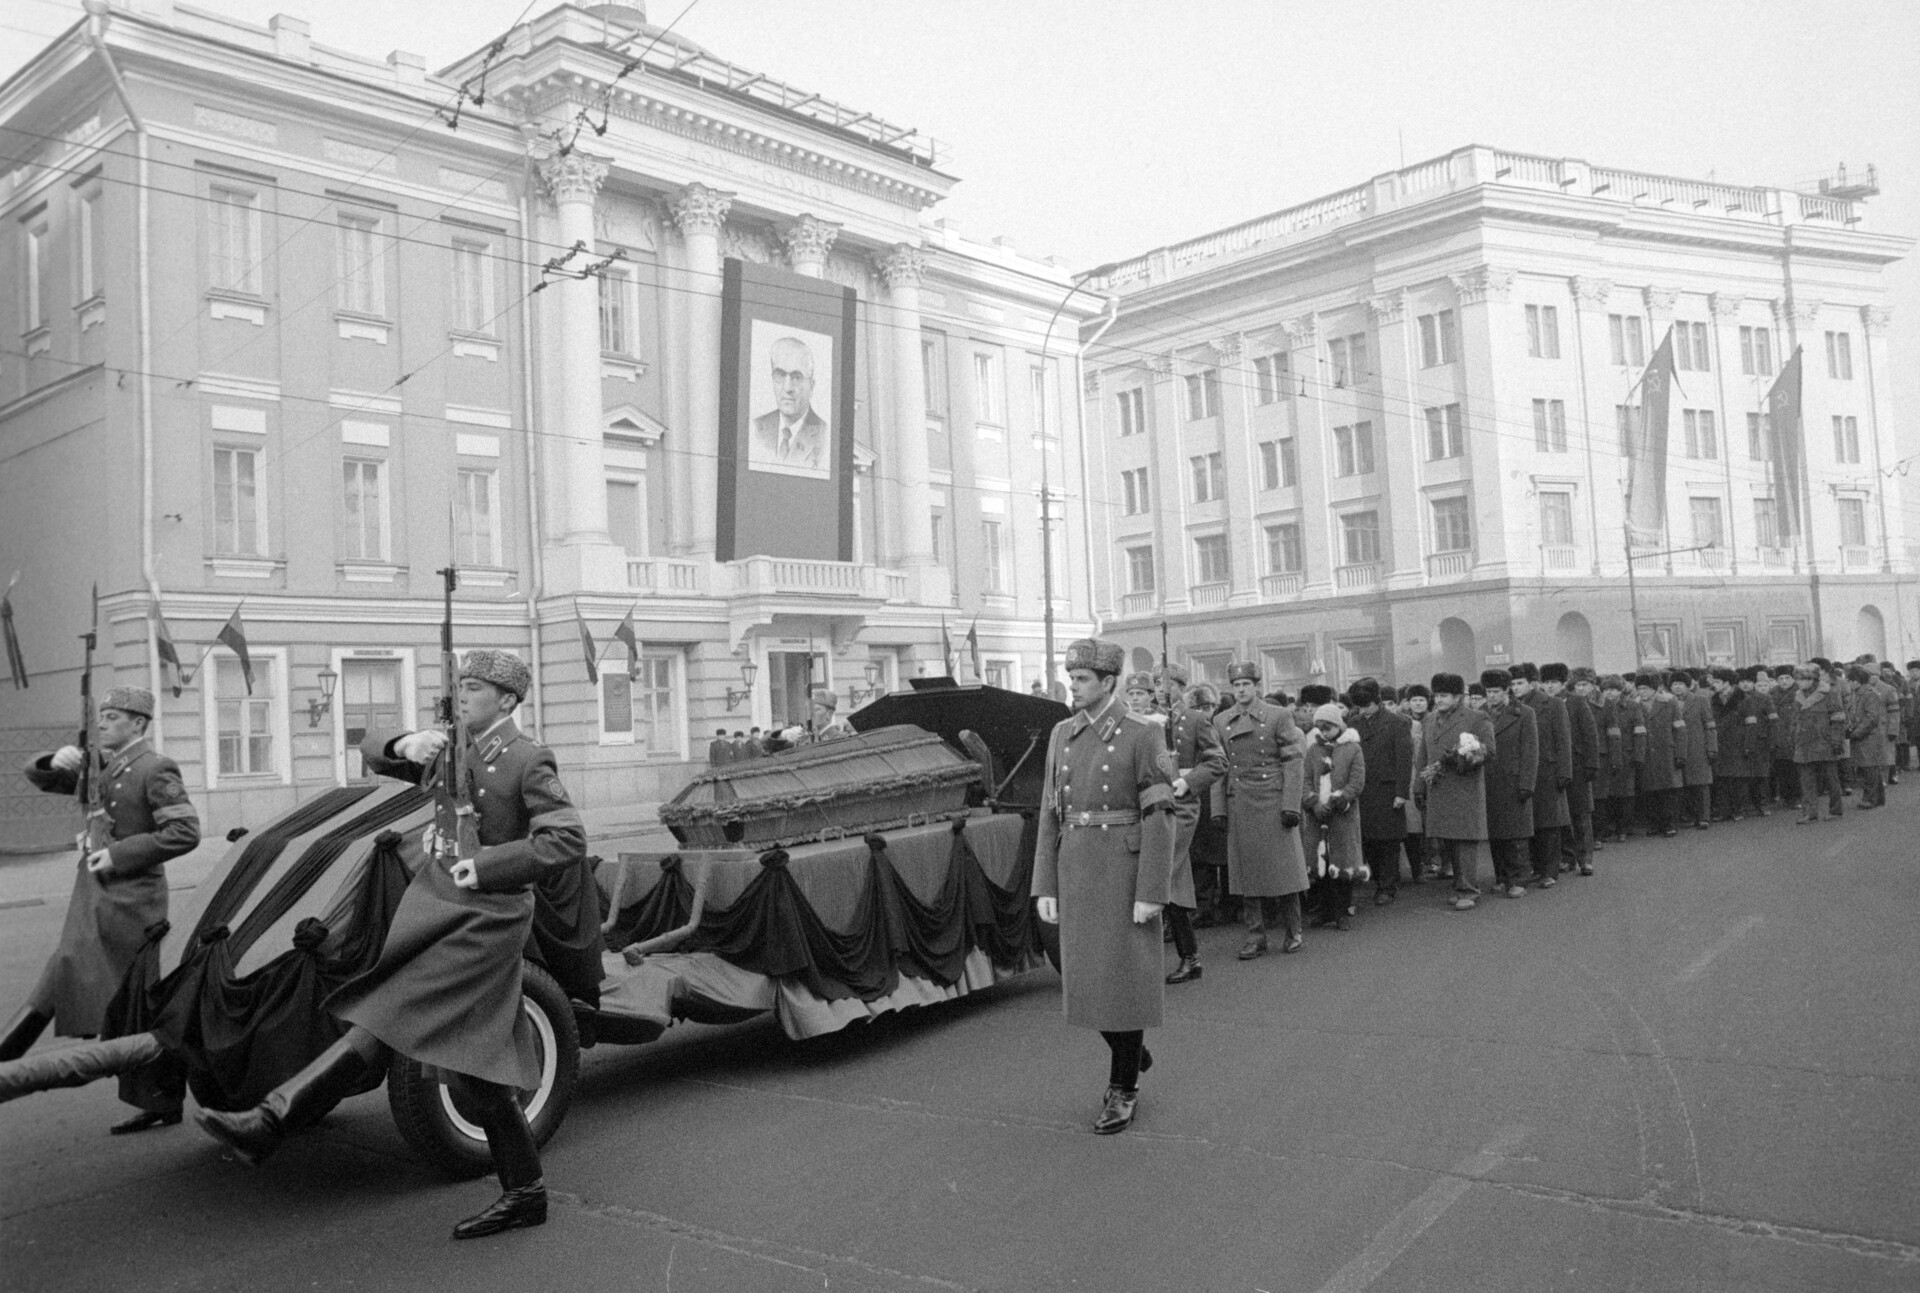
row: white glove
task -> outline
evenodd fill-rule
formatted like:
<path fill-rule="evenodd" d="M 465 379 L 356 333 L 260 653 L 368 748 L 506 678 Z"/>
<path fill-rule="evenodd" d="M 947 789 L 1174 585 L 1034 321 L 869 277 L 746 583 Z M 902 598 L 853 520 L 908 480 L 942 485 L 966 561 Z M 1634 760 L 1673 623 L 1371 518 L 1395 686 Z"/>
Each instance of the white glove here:
<path fill-rule="evenodd" d="M 424 854 L 431 859 L 439 856 L 441 837 L 436 823 L 429 823 L 424 829 L 421 836 L 421 846 Z"/>
<path fill-rule="evenodd" d="M 90 873 L 97 875 L 110 874 L 112 867 L 112 861 L 109 850 L 101 849 L 92 853 L 87 859 L 87 868 Z"/>
<path fill-rule="evenodd" d="M 447 744 L 446 734 L 436 729 L 428 729 L 407 734 L 394 742 L 394 750 L 403 759 L 422 766 L 429 765 Z"/>
<path fill-rule="evenodd" d="M 1037 907 L 1039 918 L 1044 922 L 1050 924 L 1059 924 L 1059 910 L 1057 897 L 1044 897 L 1037 898 Z"/>
<path fill-rule="evenodd" d="M 53 754 L 50 761 L 52 767 L 57 770 L 67 772 L 74 772 L 79 770 L 85 762 L 85 753 L 76 746 L 66 745 Z"/>
<path fill-rule="evenodd" d="M 1187 779 L 1182 775 L 1174 780 L 1171 787 L 1173 793 L 1176 798 L 1185 798 L 1189 792 Z"/>
<path fill-rule="evenodd" d="M 1140 902 L 1134 902 L 1133 907 L 1133 922 L 1137 924 L 1143 924 L 1151 920 L 1161 912 L 1162 908 L 1161 904 Z"/>
<path fill-rule="evenodd" d="M 471 858 L 457 862 L 451 869 L 450 874 L 457 887 L 470 890 L 477 890 L 479 882 L 476 864 Z"/>

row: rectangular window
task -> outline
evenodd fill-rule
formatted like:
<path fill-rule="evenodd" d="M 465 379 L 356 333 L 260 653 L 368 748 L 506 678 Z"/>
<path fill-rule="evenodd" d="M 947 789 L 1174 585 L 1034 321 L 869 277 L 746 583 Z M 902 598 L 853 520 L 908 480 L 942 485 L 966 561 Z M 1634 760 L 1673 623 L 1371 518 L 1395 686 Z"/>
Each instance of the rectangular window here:
<path fill-rule="evenodd" d="M 1717 429 L 1714 412 L 1710 410 L 1684 409 L 1683 420 L 1686 457 L 1700 459 L 1718 459 Z"/>
<path fill-rule="evenodd" d="M 941 374 L 939 370 L 938 347 L 932 339 L 923 338 L 921 344 L 923 395 L 926 413 L 930 416 L 939 416 L 944 411 L 936 395 L 936 391 L 941 383 Z"/>
<path fill-rule="evenodd" d="M 1342 681 L 1352 681 L 1364 677 L 1379 677 L 1385 675 L 1387 671 L 1385 643 L 1378 641 L 1342 643 L 1338 644 Z"/>
<path fill-rule="evenodd" d="M 945 540 L 947 517 L 944 509 L 937 507 L 931 510 L 930 519 L 931 542 L 930 549 L 933 563 L 938 566 L 946 566 L 946 544 Z"/>
<path fill-rule="evenodd" d="M 1219 409 L 1218 369 L 1208 369 L 1198 373 L 1189 375 L 1185 378 L 1188 420 L 1201 420 L 1217 416 Z"/>
<path fill-rule="evenodd" d="M 1151 592 L 1155 590 L 1156 582 L 1153 548 L 1149 546 L 1139 546 L 1126 549 L 1129 590 L 1133 592 Z"/>
<path fill-rule="evenodd" d="M 1857 417 L 1834 415 L 1832 418 L 1836 460 L 1841 463 L 1858 464 L 1861 460 Z"/>
<path fill-rule="evenodd" d="M 1689 499 L 1692 528 L 1692 543 L 1696 546 L 1718 548 L 1724 544 L 1722 501 L 1719 497 L 1693 497 Z"/>
<path fill-rule="evenodd" d="M 100 193 L 96 190 L 82 197 L 79 207 L 79 289 L 82 302 L 102 295 L 103 287 L 100 276 L 100 241 L 104 233 L 100 215 Z"/>
<path fill-rule="evenodd" d="M 384 260 L 379 238 L 379 220 L 375 217 L 354 213 L 341 213 L 336 229 L 335 275 L 339 290 L 339 308 L 344 311 L 375 316 L 384 315 Z"/>
<path fill-rule="evenodd" d="M 452 245 L 452 309 L 451 328 L 456 331 L 477 334 L 491 334 L 493 319 L 492 296 L 492 268 L 487 244 L 457 239 Z"/>
<path fill-rule="evenodd" d="M 1542 491 L 1539 495 L 1541 542 L 1545 546 L 1571 547 L 1574 542 L 1572 493 L 1568 491 Z"/>
<path fill-rule="evenodd" d="M 1754 327 L 1742 326 L 1739 330 L 1741 346 L 1743 374 L 1753 376 L 1771 376 L 1774 370 L 1770 329 L 1766 327 Z"/>
<path fill-rule="evenodd" d="M 984 571 L 984 590 L 991 593 L 1011 593 L 1011 580 L 1008 568 L 1009 550 L 1006 542 L 1004 522 L 989 518 L 981 521 Z"/>
<path fill-rule="evenodd" d="M 627 356 L 637 354 L 633 293 L 633 280 L 629 271 L 621 267 L 608 266 L 598 274 L 598 294 L 601 349 L 604 353 Z"/>
<path fill-rule="evenodd" d="M 1368 378 L 1369 359 L 1367 337 L 1362 333 L 1329 341 L 1329 349 L 1333 386 L 1344 389 Z"/>
<path fill-rule="evenodd" d="M 1430 407 L 1425 410 L 1428 460 L 1433 461 L 1462 456 L 1464 450 L 1464 430 L 1462 408 L 1457 402 L 1439 407 Z"/>
<path fill-rule="evenodd" d="M 1005 426 L 1004 390 L 999 354 L 976 352 L 973 357 L 976 421 L 996 426 Z"/>
<path fill-rule="evenodd" d="M 1676 369 L 1690 371 L 1710 371 L 1710 364 L 1706 324 L 1701 323 L 1677 322 L 1672 326 Z"/>
<path fill-rule="evenodd" d="M 1190 460 L 1194 503 L 1200 503 L 1217 500 L 1224 496 L 1224 472 L 1222 455 L 1219 451 L 1207 454 L 1193 456 Z"/>
<path fill-rule="evenodd" d="M 1847 546 L 1862 547 L 1867 543 L 1865 501 L 1857 498 L 1843 498 L 1838 500 L 1838 509 L 1842 544 Z"/>
<path fill-rule="evenodd" d="M 1030 366 L 1030 397 L 1034 420 L 1034 434 L 1044 441 L 1050 436 L 1057 435 L 1057 419 L 1052 416 L 1050 389 L 1045 370 L 1040 364 Z"/>
<path fill-rule="evenodd" d="M 1254 361 L 1256 380 L 1257 402 L 1262 405 L 1276 402 L 1286 394 L 1286 383 L 1289 372 L 1289 355 L 1285 352 L 1277 352 L 1270 355 L 1256 357 Z"/>
<path fill-rule="evenodd" d="M 1298 684 L 1309 677 L 1310 667 L 1310 653 L 1306 646 L 1287 646 L 1265 649 L 1262 653 L 1265 670 L 1264 683 L 1268 686 L 1285 686 L 1290 690 L 1297 690 Z"/>
<path fill-rule="evenodd" d="M 1748 442 L 1749 458 L 1755 461 L 1766 461 L 1772 458 L 1772 433 L 1769 415 L 1764 413 L 1747 413 Z"/>
<path fill-rule="evenodd" d="M 1370 422 L 1360 422 L 1350 426 L 1341 426 L 1334 429 L 1336 456 L 1336 476 L 1364 475 L 1375 471 L 1375 465 Z"/>
<path fill-rule="evenodd" d="M 1609 319 L 1609 335 L 1612 363 L 1617 366 L 1639 367 L 1644 365 L 1646 359 L 1642 319 L 1636 315 L 1610 314 Z"/>
<path fill-rule="evenodd" d="M 606 484 L 609 532 L 614 543 L 621 547 L 629 558 L 643 558 L 646 554 L 642 486 L 639 481 L 630 479 L 607 479 Z"/>
<path fill-rule="evenodd" d="M 215 187 L 210 194 L 209 267 L 210 287 L 217 289 L 254 295 L 260 294 L 259 217 L 257 195 L 241 190 Z"/>
<path fill-rule="evenodd" d="M 1282 523 L 1265 527 L 1268 574 L 1300 573 L 1303 567 L 1303 559 L 1300 526 L 1296 523 Z"/>
<path fill-rule="evenodd" d="M 1144 467 L 1121 472 L 1125 512 L 1126 516 L 1145 514 L 1150 508 L 1148 469 Z"/>
<path fill-rule="evenodd" d="M 1296 444 L 1293 438 L 1288 437 L 1279 440 L 1262 442 L 1260 446 L 1261 460 L 1262 489 L 1267 490 L 1296 486 L 1298 477 Z"/>
<path fill-rule="evenodd" d="M 264 527 L 261 514 L 261 499 L 256 481 L 259 455 L 256 451 L 216 446 L 214 453 L 214 509 L 215 529 L 214 552 L 224 555 L 264 555 Z"/>
<path fill-rule="evenodd" d="M 456 485 L 455 550 L 460 565 L 497 566 L 501 564 L 498 492 L 498 475 L 496 471 L 464 468 L 458 471 Z"/>
<path fill-rule="evenodd" d="M 1753 508 L 1757 546 L 1764 549 L 1780 548 L 1780 540 L 1777 502 L 1770 498 L 1754 499 Z"/>
<path fill-rule="evenodd" d="M 1621 456 L 1632 456 L 1643 436 L 1643 425 L 1642 410 L 1640 406 L 1622 404 L 1616 406 L 1616 425 Z"/>
<path fill-rule="evenodd" d="M 1377 511 L 1366 511 L 1346 514 L 1341 517 L 1342 551 L 1345 564 L 1351 565 L 1373 563 L 1380 559 L 1380 537 Z"/>
<path fill-rule="evenodd" d="M 1560 359 L 1560 344 L 1558 330 L 1557 307 L 1546 305 L 1526 305 L 1525 310 L 1529 352 L 1530 357 Z"/>
<path fill-rule="evenodd" d="M 681 746 L 674 683 L 674 656 L 643 654 L 631 680 L 631 714 L 635 745 L 654 755 L 677 754 Z"/>
<path fill-rule="evenodd" d="M 1454 310 L 1448 309 L 1418 317 L 1421 349 L 1421 367 L 1432 367 L 1455 362 L 1457 353 Z"/>
<path fill-rule="evenodd" d="M 1225 535 L 1197 536 L 1194 541 L 1196 565 L 1196 583 L 1226 583 L 1230 577 L 1230 568 L 1228 542 Z"/>
<path fill-rule="evenodd" d="M 1131 388 L 1118 392 L 1119 435 L 1124 437 L 1142 434 L 1145 430 L 1144 393 L 1141 388 Z"/>
<path fill-rule="evenodd" d="M 1850 333 L 1829 331 L 1825 334 L 1828 374 L 1831 379 L 1842 380 L 1851 380 L 1853 376 Z"/>
<path fill-rule="evenodd" d="M 381 461 L 349 458 L 343 461 L 343 504 L 344 538 L 342 554 L 345 559 L 370 560 L 386 560 L 387 506 L 383 477 L 384 465 Z"/>
<path fill-rule="evenodd" d="M 23 331 L 30 332 L 46 326 L 48 309 L 46 260 L 49 237 L 48 224 L 40 223 L 25 230 L 24 259 L 25 292 L 24 298 Z"/>
<path fill-rule="evenodd" d="M 1534 399 L 1532 403 L 1534 422 L 1536 451 L 1563 453 L 1568 451 L 1564 404 L 1563 400 Z"/>
<path fill-rule="evenodd" d="M 1467 500 L 1463 497 L 1433 499 L 1432 504 L 1434 552 L 1456 552 L 1469 550 L 1472 546 L 1470 519 Z"/>
<path fill-rule="evenodd" d="M 239 659 L 222 653 L 214 659 L 214 684 L 218 769 L 220 776 L 276 775 L 277 771 L 275 730 L 276 658 L 259 654 L 252 655 L 253 689 L 250 695 Z"/>

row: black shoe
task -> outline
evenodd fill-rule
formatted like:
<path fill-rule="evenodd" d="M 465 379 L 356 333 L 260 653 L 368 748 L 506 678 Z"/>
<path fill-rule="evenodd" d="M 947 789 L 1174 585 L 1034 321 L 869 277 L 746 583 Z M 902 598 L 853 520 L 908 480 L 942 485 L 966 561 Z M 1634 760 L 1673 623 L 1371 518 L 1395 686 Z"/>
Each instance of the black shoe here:
<path fill-rule="evenodd" d="M 1283 954 L 1292 954 L 1301 950 L 1304 944 L 1303 938 L 1296 934 L 1287 938 L 1281 949 Z"/>
<path fill-rule="evenodd" d="M 344 1036 L 288 1081 L 275 1088 L 260 1105 L 237 1113 L 200 1109 L 195 1118 L 202 1129 L 234 1151 L 248 1166 L 256 1166 L 275 1151 L 288 1132 L 310 1124 L 352 1090 L 365 1074 L 365 1061 Z"/>
<path fill-rule="evenodd" d="M 1093 1124 L 1092 1129 L 1095 1134 L 1109 1135 L 1124 1131 L 1131 1123 L 1135 1115 L 1138 1096 L 1138 1091 L 1125 1091 L 1116 1086 L 1108 1088 L 1102 1113 Z"/>
<path fill-rule="evenodd" d="M 1240 948 L 1237 954 L 1238 959 L 1245 961 L 1259 958 L 1267 952 L 1267 939 L 1265 933 L 1256 933 L 1248 936 Z"/>
<path fill-rule="evenodd" d="M 1334 927 L 1336 931 L 1341 932 L 1351 931 L 1352 925 L 1352 917 L 1342 916 L 1335 922 Z"/>
<path fill-rule="evenodd" d="M 136 1134 L 147 1130 L 180 1125 L 183 1120 L 183 1112 L 179 1109 L 165 1112 L 143 1112 L 125 1121 L 111 1126 L 109 1130 L 111 1135 L 121 1135 Z"/>
<path fill-rule="evenodd" d="M 547 1197 L 543 1180 L 537 1179 L 530 1184 L 507 1190 L 488 1208 L 456 1225 L 451 1235 L 456 1240 L 479 1238 L 509 1230 L 543 1225 L 547 1219 Z"/>
<path fill-rule="evenodd" d="M 1174 985 L 1200 979 L 1203 974 L 1203 968 L 1196 956 L 1182 958 L 1175 969 L 1165 977 L 1165 984 Z"/>

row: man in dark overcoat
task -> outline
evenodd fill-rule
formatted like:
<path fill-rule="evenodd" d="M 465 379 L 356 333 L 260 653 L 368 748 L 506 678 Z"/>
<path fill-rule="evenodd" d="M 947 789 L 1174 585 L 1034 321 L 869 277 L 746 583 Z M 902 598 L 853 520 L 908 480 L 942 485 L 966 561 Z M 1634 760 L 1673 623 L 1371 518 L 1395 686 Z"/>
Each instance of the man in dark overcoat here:
<path fill-rule="evenodd" d="M 1526 852 L 1534 832 L 1532 804 L 1537 783 L 1539 756 L 1537 723 L 1532 709 L 1510 697 L 1511 676 L 1505 669 L 1485 669 L 1480 680 L 1487 696 L 1486 714 L 1493 727 L 1494 751 L 1485 768 L 1488 836 L 1493 853 L 1496 883 L 1510 899 L 1525 895 Z"/>
<path fill-rule="evenodd" d="M 97 710 L 94 737 L 98 756 L 71 745 L 36 757 L 24 771 L 28 781 L 43 792 L 72 797 L 89 757 L 101 760 L 91 771 L 106 831 L 101 847 L 83 848 L 58 947 L 23 1007 L 13 1016 L 0 1040 L 0 1061 L 18 1059 L 51 1021 L 58 1036 L 87 1037 L 101 1034 L 107 1010 L 152 925 L 166 919 L 169 901 L 164 863 L 192 850 L 200 840 L 200 825 L 176 764 L 153 749 L 145 736 L 156 706 L 153 693 L 138 687 L 111 688 Z M 122 1097 L 143 1111 L 109 1130 L 116 1135 L 181 1123 L 184 1082 L 171 1075 L 152 1082 L 121 1082 Z"/>
<path fill-rule="evenodd" d="M 1843 815 L 1843 801 L 1836 763 L 1845 740 L 1846 712 L 1835 694 L 1823 669 L 1809 662 L 1796 667 L 1793 674 L 1796 690 L 1791 711 L 1792 733 L 1792 756 L 1797 772 L 1802 813 L 1795 824 L 1809 824 L 1819 820 L 1819 796 L 1823 791 L 1828 798 L 1829 817 L 1836 819 Z"/>
<path fill-rule="evenodd" d="M 1510 697 L 1534 711 L 1539 747 L 1539 758 L 1532 801 L 1534 832 L 1530 840 L 1530 863 L 1534 881 L 1540 888 L 1554 888 L 1560 868 L 1563 839 L 1571 820 L 1565 796 L 1571 785 L 1572 754 L 1570 721 L 1564 701 L 1556 694 L 1544 691 L 1539 687 L 1540 671 L 1533 663 L 1521 663 L 1513 669 Z"/>
<path fill-rule="evenodd" d="M 1397 895 L 1401 851 L 1407 832 L 1406 806 L 1412 771 L 1412 738 L 1409 722 L 1382 706 L 1380 684 L 1372 678 L 1361 678 L 1348 691 L 1357 708 L 1348 725 L 1359 737 L 1366 776 L 1358 806 L 1362 853 L 1375 882 L 1375 905 L 1391 903 Z M 1419 879 L 1417 861 L 1413 879 Z"/>
<path fill-rule="evenodd" d="M 1129 711 L 1114 688 L 1126 661 L 1123 647 L 1105 640 L 1082 639 L 1069 644 L 1064 658 L 1073 714 L 1055 726 L 1049 741 L 1032 883 L 1041 920 L 1059 925 L 1064 1014 L 1069 1023 L 1099 1030 L 1110 1049 L 1109 1081 L 1101 1112 L 1092 1127 L 1098 1135 L 1122 1132 L 1136 1116 L 1139 1077 L 1153 1062 L 1144 1044 L 1144 1029 L 1161 1024 L 1163 996 L 1161 912 L 1168 899 L 1176 833 L 1172 780 L 1166 769 L 1164 730 Z"/>
<path fill-rule="evenodd" d="M 1569 874 L 1593 875 L 1595 789 L 1601 772 L 1597 709 L 1598 691 L 1596 675 L 1590 667 L 1580 666 L 1570 671 L 1564 663 L 1549 663 L 1541 666 L 1540 689 L 1563 701 L 1567 712 L 1571 752 L 1570 783 L 1566 792 L 1569 824 L 1562 838 L 1561 862 Z M 1573 690 L 1571 696 L 1566 691 L 1570 678 Z"/>
<path fill-rule="evenodd" d="M 519 732 L 512 716 L 532 682 L 526 665 L 510 651 L 478 649 L 466 653 L 460 672 L 458 702 L 464 773 L 477 824 L 478 850 L 467 858 L 437 824 L 427 834 L 426 859 L 405 891 L 375 966 L 334 993 L 326 1008 L 349 1028 L 341 1039 L 252 1110 L 236 1113 L 201 1110 L 201 1126 L 254 1165 L 271 1153 L 288 1133 L 327 1109 L 395 1051 L 442 1073 L 457 1110 L 484 1130 L 503 1192 L 493 1205 L 454 1227 L 454 1239 L 473 1238 L 544 1223 L 548 1206 L 538 1151 L 516 1093 L 540 1087 L 540 1067 L 532 1026 L 522 1007 L 522 959 L 534 917 L 533 885 L 548 874 L 582 864 L 587 843 L 582 823 L 558 777 L 553 753 Z M 445 732 L 371 732 L 361 746 L 366 765 L 376 773 L 419 784 L 440 786 L 450 769 Z"/>
<path fill-rule="evenodd" d="M 1495 733 L 1483 710 L 1475 710 L 1464 703 L 1466 685 L 1459 674 L 1437 673 L 1430 682 L 1433 709 L 1423 717 L 1419 762 L 1412 784 L 1421 811 L 1426 839 L 1445 872 L 1452 873 L 1454 895 L 1450 903 L 1455 910 L 1471 910 L 1477 903 L 1477 858 L 1488 837 L 1485 768 L 1495 752 Z"/>
<path fill-rule="evenodd" d="M 1698 829 L 1710 829 L 1713 762 L 1717 755 L 1719 732 L 1709 697 L 1702 693 L 1695 678 L 1685 671 L 1675 671 L 1669 685 L 1678 711 L 1674 723 L 1675 753 L 1680 765 L 1682 786 L 1679 795 L 1684 817 Z"/>
<path fill-rule="evenodd" d="M 1675 738 L 1676 723 L 1685 726 L 1677 704 L 1666 690 L 1659 673 L 1644 671 L 1635 677 L 1635 699 L 1641 711 L 1639 727 L 1644 728 L 1646 747 L 1644 760 L 1638 766 L 1637 780 L 1641 810 L 1650 833 L 1671 837 L 1677 834 L 1674 818 L 1676 809 L 1675 800 L 1684 779 Z"/>
<path fill-rule="evenodd" d="M 1747 803 L 1752 814 L 1761 817 L 1768 816 L 1773 784 L 1774 731 L 1778 724 L 1776 701 L 1770 687 L 1771 679 L 1764 667 L 1756 665 L 1742 670 L 1738 676 L 1737 688 L 1741 697 L 1739 709 L 1741 729 L 1746 738 L 1746 752 L 1748 768 Z"/>
<path fill-rule="evenodd" d="M 1174 864 L 1167 915 L 1179 963 L 1166 979 L 1167 984 L 1178 984 L 1202 977 L 1192 915 L 1199 902 L 1191 847 L 1212 787 L 1225 772 L 1225 762 L 1210 714 L 1198 711 L 1186 704 L 1185 675 L 1169 665 L 1157 680 L 1165 704 L 1166 732 L 1173 790 L 1176 833 Z"/>
<path fill-rule="evenodd" d="M 1853 687 L 1846 706 L 1846 726 L 1852 762 L 1860 793 L 1859 809 L 1864 811 L 1884 805 L 1884 741 L 1885 701 L 1871 672 L 1863 665 L 1855 664 L 1848 667 L 1847 676 Z"/>
<path fill-rule="evenodd" d="M 1310 885 L 1299 833 L 1304 739 L 1289 710 L 1261 699 L 1257 664 L 1237 661 L 1228 668 L 1234 703 L 1215 717 L 1215 729 L 1226 757 L 1229 891 L 1241 897 L 1246 936 L 1237 956 L 1245 961 L 1267 952 L 1267 928 L 1277 919 L 1286 931 L 1282 952 L 1293 953 L 1302 947 L 1301 895 Z"/>

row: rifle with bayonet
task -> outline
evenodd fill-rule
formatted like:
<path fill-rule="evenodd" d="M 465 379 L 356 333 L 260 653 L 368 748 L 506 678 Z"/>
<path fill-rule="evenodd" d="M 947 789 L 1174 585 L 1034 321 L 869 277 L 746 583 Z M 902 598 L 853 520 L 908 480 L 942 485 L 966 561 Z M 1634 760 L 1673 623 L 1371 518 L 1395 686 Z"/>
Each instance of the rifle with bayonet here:
<path fill-rule="evenodd" d="M 92 671 L 98 636 L 98 592 L 96 583 L 92 597 L 92 616 L 89 630 L 80 636 L 84 646 L 83 665 L 80 677 L 80 715 L 76 745 L 84 758 L 76 779 L 75 798 L 84 818 L 83 830 L 75 837 L 80 861 L 83 867 L 95 852 L 107 847 L 110 841 L 110 828 L 103 802 L 99 747 L 93 738 L 96 717 L 92 687 Z"/>
<path fill-rule="evenodd" d="M 459 661 L 454 648 L 453 617 L 453 595 L 458 585 L 457 565 L 451 563 L 442 570 L 444 593 L 441 647 L 443 692 L 439 704 L 439 718 L 447 741 L 441 756 L 441 773 L 434 787 L 436 807 L 435 819 L 438 853 L 449 867 L 476 856 L 479 846 L 476 817 L 466 767 L 464 730 L 458 712 Z"/>

